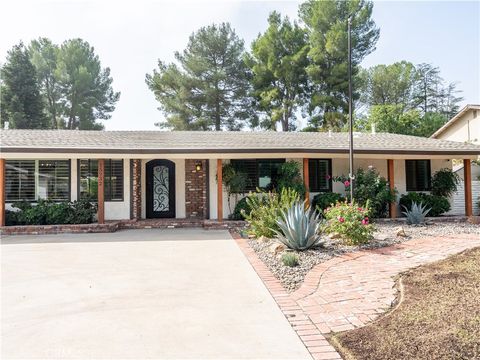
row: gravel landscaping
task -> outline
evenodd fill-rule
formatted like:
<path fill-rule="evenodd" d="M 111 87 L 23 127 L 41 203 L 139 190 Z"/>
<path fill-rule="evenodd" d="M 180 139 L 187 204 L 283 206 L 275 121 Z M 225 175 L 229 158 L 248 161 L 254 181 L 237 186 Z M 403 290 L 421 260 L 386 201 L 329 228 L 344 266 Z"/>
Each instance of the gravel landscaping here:
<path fill-rule="evenodd" d="M 324 242 L 320 247 L 300 252 L 296 252 L 299 258 L 299 265 L 295 267 L 289 267 L 282 264 L 280 252 L 274 253 L 272 249 L 277 242 L 273 239 L 249 239 L 249 244 L 255 251 L 259 257 L 269 267 L 272 272 L 281 282 L 287 291 L 292 292 L 299 288 L 304 279 L 305 275 L 316 265 L 344 253 L 367 249 L 384 247 L 418 238 L 436 236 L 438 237 L 464 233 L 471 233 L 480 234 L 480 225 L 463 222 L 436 222 L 423 226 L 411 226 L 401 222 L 377 222 L 374 235 L 374 239 L 367 244 L 359 246 L 348 246 L 341 244 L 341 241 L 337 239 L 332 239 L 326 236 Z"/>

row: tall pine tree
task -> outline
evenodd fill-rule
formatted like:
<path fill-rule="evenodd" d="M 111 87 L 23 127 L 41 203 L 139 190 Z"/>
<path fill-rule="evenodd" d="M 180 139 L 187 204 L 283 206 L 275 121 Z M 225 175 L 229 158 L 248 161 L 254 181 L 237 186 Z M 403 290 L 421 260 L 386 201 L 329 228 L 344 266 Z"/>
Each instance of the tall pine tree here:
<path fill-rule="evenodd" d="M 6 62 L 2 68 L 1 75 L 1 88 L 2 128 L 7 121 L 10 128 L 19 129 L 42 129 L 49 128 L 48 121 L 44 113 L 44 105 L 42 97 L 40 94 L 35 68 L 30 60 L 29 54 L 22 42 L 12 48 L 8 53 Z"/>
<path fill-rule="evenodd" d="M 166 116 L 166 122 L 157 125 L 176 130 L 239 130 L 244 126 L 247 119 L 251 119 L 252 111 L 250 92 L 249 71 L 243 59 L 245 55 L 244 43 L 227 22 L 221 24 L 204 27 L 191 35 L 186 48 L 182 53 L 176 53 L 175 57 L 179 65 L 159 62 L 159 68 L 155 69 L 152 75 L 146 74 L 146 83 L 160 103 L 160 108 Z"/>
<path fill-rule="evenodd" d="M 310 46 L 309 57 L 312 63 L 308 66 L 307 71 L 314 85 L 309 106 L 310 119 L 309 124 L 312 129 L 342 129 L 346 121 L 346 115 L 348 111 L 348 58 L 347 35 L 347 19 L 352 16 L 352 68 L 353 76 L 357 75 L 361 61 L 375 49 L 375 45 L 379 37 L 379 30 L 372 19 L 373 2 L 366 0 L 325 0 L 321 1 L 309 0 L 300 6 L 299 15 L 307 28 Z M 358 99 L 358 92 L 354 92 L 354 98 Z"/>

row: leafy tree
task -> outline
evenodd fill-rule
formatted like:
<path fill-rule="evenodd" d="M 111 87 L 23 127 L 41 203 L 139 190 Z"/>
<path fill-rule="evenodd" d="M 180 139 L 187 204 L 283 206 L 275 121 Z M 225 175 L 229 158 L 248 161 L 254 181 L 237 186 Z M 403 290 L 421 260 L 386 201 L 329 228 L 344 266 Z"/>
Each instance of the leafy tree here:
<path fill-rule="evenodd" d="M 249 71 L 243 59 L 245 55 L 244 43 L 227 22 L 222 24 L 203 27 L 191 35 L 186 48 L 182 53 L 176 52 L 175 57 L 180 67 L 175 64 L 165 64 L 159 60 L 159 67 L 151 74 L 146 74 L 146 83 L 160 103 L 160 109 L 166 116 L 166 122 L 158 125 L 176 130 L 238 130 L 243 127 L 246 119 L 251 118 L 252 104 L 250 95 Z"/>
<path fill-rule="evenodd" d="M 306 32 L 295 23 L 291 23 L 288 17 L 282 18 L 278 12 L 272 12 L 268 20 L 269 26 L 265 33 L 258 36 L 252 44 L 252 54 L 247 61 L 252 70 L 254 93 L 259 103 L 259 109 L 267 114 L 267 118 L 261 123 L 262 127 L 275 130 L 279 121 L 283 131 L 294 130 L 295 110 L 304 103 L 308 86 L 308 79 L 305 69 L 308 64 L 307 54 L 309 49 L 307 43 Z"/>
<path fill-rule="evenodd" d="M 415 107 L 415 87 L 417 76 L 415 66 L 411 63 L 406 61 L 402 61 L 389 65 L 377 65 L 365 70 L 361 70 L 362 84 L 361 90 L 362 94 L 361 101 L 368 106 L 381 105 L 398 105 L 402 106 L 405 112 Z"/>
<path fill-rule="evenodd" d="M 2 127 L 5 121 L 9 121 L 9 128 L 26 129 L 39 129 L 48 128 L 47 120 L 44 114 L 44 110 L 42 98 L 39 91 L 39 86 L 35 69 L 30 60 L 28 52 L 22 42 L 12 48 L 8 53 L 6 61 L 1 72 L 1 89 Z"/>
<path fill-rule="evenodd" d="M 342 128 L 346 120 L 345 114 L 348 113 L 348 61 L 347 32 L 347 19 L 352 16 L 352 75 L 356 78 L 359 71 L 359 65 L 364 58 L 375 49 L 375 45 L 379 37 L 379 31 L 371 17 L 372 16 L 373 2 L 364 0 L 353 0 L 349 1 L 337 0 L 329 0 L 323 1 L 309 0 L 300 6 L 299 15 L 307 28 L 309 38 L 310 50 L 308 56 L 312 60 L 306 71 L 314 85 L 309 105 L 310 120 L 309 125 L 313 128 Z M 358 92 L 354 92 L 354 98 L 359 98 Z"/>
<path fill-rule="evenodd" d="M 115 109 L 115 105 L 120 96 L 120 92 L 114 92 L 111 85 L 113 80 L 110 76 L 110 68 L 102 68 L 99 58 L 94 52 L 94 48 L 90 46 L 87 42 L 81 39 L 72 39 L 64 42 L 60 48 L 56 73 L 58 73 L 58 81 L 62 95 L 61 102 L 63 109 L 67 129 L 89 129 L 98 130 L 103 128 L 102 124 L 96 122 L 97 119 L 108 119 L 111 117 L 110 113 Z"/>
<path fill-rule="evenodd" d="M 46 108 L 48 116 L 50 120 L 50 127 L 54 129 L 64 127 L 62 116 L 62 110 L 60 100 L 62 96 L 60 86 L 58 82 L 57 63 L 59 52 L 59 47 L 46 38 L 40 38 L 37 40 L 33 40 L 29 47 L 29 51 L 31 62 L 35 66 L 39 83 L 41 87 L 41 93 L 46 99 Z"/>

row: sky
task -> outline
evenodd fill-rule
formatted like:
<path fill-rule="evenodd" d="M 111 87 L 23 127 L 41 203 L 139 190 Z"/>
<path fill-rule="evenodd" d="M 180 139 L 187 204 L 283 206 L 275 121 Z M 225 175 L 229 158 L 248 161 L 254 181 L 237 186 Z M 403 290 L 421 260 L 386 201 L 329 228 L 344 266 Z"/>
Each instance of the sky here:
<path fill-rule="evenodd" d="M 89 42 L 95 49 L 104 67 L 110 66 L 114 90 L 122 92 L 111 119 L 103 122 L 107 130 L 156 130 L 154 123 L 162 120 L 163 116 L 152 93 L 145 84 L 145 75 L 152 72 L 157 65 L 158 59 L 168 62 L 174 61 L 174 51 L 183 51 L 191 33 L 201 27 L 213 23 L 230 22 L 248 49 L 253 39 L 266 29 L 268 14 L 275 9 L 295 20 L 299 3 L 294 1 L 150 1 L 143 0 L 129 1 L 112 1 L 106 0 L 86 1 L 2 0 L 0 28 L 0 62 L 4 63 L 8 49 L 22 40 L 25 44 L 38 37 L 47 37 L 59 44 L 67 39 L 80 37 Z M 416 63 L 430 63 L 440 68 L 442 77 L 449 82 L 457 82 L 464 98 L 462 105 L 469 103 L 480 103 L 480 1 L 374 1 L 373 18 L 381 32 L 375 51 L 364 59 L 362 66 L 367 67 L 404 60 Z"/>

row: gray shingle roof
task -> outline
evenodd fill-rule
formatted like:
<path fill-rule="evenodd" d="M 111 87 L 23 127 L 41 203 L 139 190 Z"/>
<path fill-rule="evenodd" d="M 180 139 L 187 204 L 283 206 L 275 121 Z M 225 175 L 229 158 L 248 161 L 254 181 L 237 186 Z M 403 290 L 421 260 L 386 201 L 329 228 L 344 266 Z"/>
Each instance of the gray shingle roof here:
<path fill-rule="evenodd" d="M 264 132 L 220 132 L 180 131 L 176 132 L 156 131 L 80 131 L 58 130 L 0 130 L 0 152 L 59 152 L 120 153 L 219 153 L 246 152 L 251 153 L 306 152 L 343 153 L 348 152 L 348 133 Z M 386 133 L 358 133 L 354 139 L 355 151 L 363 153 L 418 154 L 451 154 L 480 155 L 480 146 L 443 140 Z"/>

